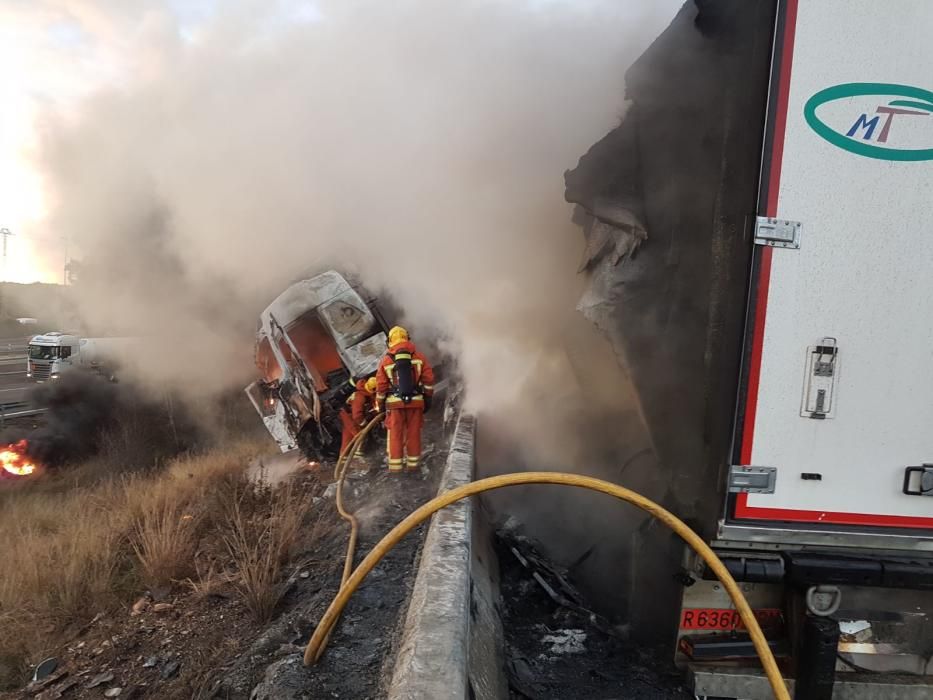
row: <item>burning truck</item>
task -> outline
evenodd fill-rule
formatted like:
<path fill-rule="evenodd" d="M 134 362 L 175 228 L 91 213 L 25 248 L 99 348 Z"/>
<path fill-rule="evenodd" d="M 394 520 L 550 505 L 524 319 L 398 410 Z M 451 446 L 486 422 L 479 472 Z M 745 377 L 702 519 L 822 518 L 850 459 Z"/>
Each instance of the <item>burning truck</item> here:
<path fill-rule="evenodd" d="M 374 299 L 365 299 L 359 290 L 338 272 L 328 271 L 291 285 L 262 312 L 256 336 L 255 363 L 260 377 L 244 390 L 283 453 L 299 448 L 312 461 L 337 455 L 341 438 L 340 409 L 353 388 L 353 381 L 374 375 L 386 347 L 387 325 Z"/>

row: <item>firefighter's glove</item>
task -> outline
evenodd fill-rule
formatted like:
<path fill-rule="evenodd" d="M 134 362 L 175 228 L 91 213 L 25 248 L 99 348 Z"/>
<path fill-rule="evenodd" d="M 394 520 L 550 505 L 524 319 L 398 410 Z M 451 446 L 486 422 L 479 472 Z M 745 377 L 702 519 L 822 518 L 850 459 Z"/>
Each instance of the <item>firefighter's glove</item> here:
<path fill-rule="evenodd" d="M 424 396 L 424 408 L 423 410 L 426 415 L 430 410 L 432 405 L 432 401 L 433 397 L 431 396 Z"/>

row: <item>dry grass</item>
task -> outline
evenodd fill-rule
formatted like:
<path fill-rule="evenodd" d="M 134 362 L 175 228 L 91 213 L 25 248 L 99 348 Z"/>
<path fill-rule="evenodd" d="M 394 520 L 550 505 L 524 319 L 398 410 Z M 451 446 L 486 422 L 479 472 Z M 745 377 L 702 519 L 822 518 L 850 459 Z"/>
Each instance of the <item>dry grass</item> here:
<path fill-rule="evenodd" d="M 197 598 L 202 599 L 219 594 L 226 586 L 234 581 L 236 577 L 222 570 L 215 561 L 209 562 L 206 569 L 196 556 L 194 562 L 195 576 L 184 579 L 182 583 L 188 587 Z"/>
<path fill-rule="evenodd" d="M 236 568 L 237 578 L 235 584 L 256 621 L 265 622 L 271 618 L 285 591 L 286 584 L 282 575 L 282 569 L 295 542 L 310 507 L 310 497 L 295 490 L 290 482 L 276 492 L 269 492 L 257 505 L 257 496 L 264 496 L 254 488 L 243 490 L 232 502 L 228 510 L 226 532 L 224 542 Z"/>
<path fill-rule="evenodd" d="M 139 561 L 144 582 L 151 585 L 165 584 L 181 579 L 191 572 L 197 543 L 197 517 L 190 512 L 192 503 L 164 500 L 146 504 L 142 515 L 135 523 L 132 541 L 132 547 Z"/>
<path fill-rule="evenodd" d="M 0 563 L 0 689 L 20 684 L 24 662 L 52 652 L 63 641 L 60 633 L 72 625 L 84 623 L 99 612 L 110 611 L 128 603 L 148 585 L 172 582 L 194 571 L 193 560 L 200 535 L 227 522 L 229 507 L 224 494 L 248 490 L 243 468 L 262 448 L 256 443 L 243 443 L 202 456 L 178 459 L 158 474 L 93 479 L 102 472 L 92 465 L 72 476 L 35 482 L 0 491 Z M 272 542 L 278 558 L 286 540 L 294 537 L 298 524 L 284 509 L 297 503 L 294 493 L 282 498 L 269 493 L 272 526 L 261 541 Z M 244 536 L 251 536 L 253 526 L 242 523 Z"/>
<path fill-rule="evenodd" d="M 23 492 L 0 513 L 0 527 L 5 533 L 0 549 L 0 557 L 4 562 L 4 571 L 0 579 L 0 612 L 23 610 L 39 612 L 45 618 L 60 622 L 71 622 L 82 614 L 89 600 L 99 600 L 110 595 L 115 587 L 117 570 L 116 564 L 120 547 L 119 513 L 102 507 L 83 488 L 70 497 L 36 495 L 35 499 Z"/>

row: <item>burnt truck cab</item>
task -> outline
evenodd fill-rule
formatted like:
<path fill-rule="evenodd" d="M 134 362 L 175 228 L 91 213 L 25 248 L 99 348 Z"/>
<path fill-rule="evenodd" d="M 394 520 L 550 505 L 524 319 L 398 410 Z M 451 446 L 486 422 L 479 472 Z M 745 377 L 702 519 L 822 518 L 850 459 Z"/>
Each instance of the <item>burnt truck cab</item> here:
<path fill-rule="evenodd" d="M 316 460 L 337 455 L 342 431 L 338 413 L 352 388 L 351 382 L 374 374 L 386 347 L 386 324 L 374 300 L 367 301 L 347 279 L 335 271 L 328 271 L 291 285 L 261 313 L 256 337 L 255 362 L 260 377 L 244 390 L 281 450 L 286 453 L 299 447 L 307 458 Z"/>

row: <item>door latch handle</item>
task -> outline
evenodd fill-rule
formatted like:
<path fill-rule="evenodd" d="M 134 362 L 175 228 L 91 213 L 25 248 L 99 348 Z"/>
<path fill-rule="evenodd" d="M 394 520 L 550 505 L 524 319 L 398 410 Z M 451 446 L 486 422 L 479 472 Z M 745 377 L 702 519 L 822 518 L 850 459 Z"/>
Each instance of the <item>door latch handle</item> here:
<path fill-rule="evenodd" d="M 906 466 L 903 487 L 903 493 L 907 495 L 918 496 L 933 496 L 933 464 L 926 464 L 919 466 Z"/>

